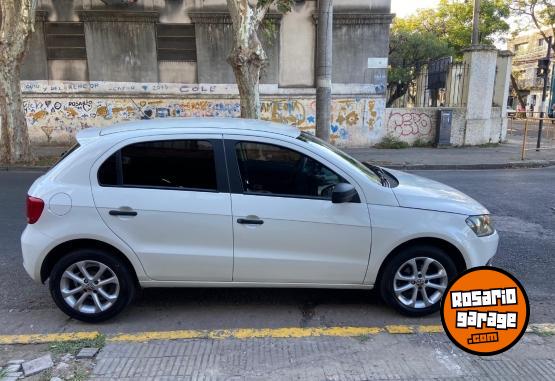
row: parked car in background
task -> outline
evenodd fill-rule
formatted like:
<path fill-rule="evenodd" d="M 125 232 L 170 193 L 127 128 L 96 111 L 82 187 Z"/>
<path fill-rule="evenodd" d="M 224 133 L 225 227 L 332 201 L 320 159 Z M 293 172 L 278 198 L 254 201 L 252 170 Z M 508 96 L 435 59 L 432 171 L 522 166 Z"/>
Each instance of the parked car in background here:
<path fill-rule="evenodd" d="M 370 289 L 377 287 L 386 302 L 405 315 L 420 316 L 437 311 L 448 282 L 467 268 L 486 265 L 496 253 L 499 238 L 491 223 L 488 210 L 473 199 L 450 187 L 418 176 L 361 163 L 331 145 L 293 127 L 253 119 L 168 119 L 132 122 L 105 128 L 89 128 L 77 133 L 77 144 L 60 162 L 30 187 L 27 200 L 27 226 L 21 238 L 24 267 L 36 282 L 49 282 L 50 293 L 60 309 L 73 318 L 94 323 L 115 316 L 132 300 L 137 287 L 288 287 Z"/>

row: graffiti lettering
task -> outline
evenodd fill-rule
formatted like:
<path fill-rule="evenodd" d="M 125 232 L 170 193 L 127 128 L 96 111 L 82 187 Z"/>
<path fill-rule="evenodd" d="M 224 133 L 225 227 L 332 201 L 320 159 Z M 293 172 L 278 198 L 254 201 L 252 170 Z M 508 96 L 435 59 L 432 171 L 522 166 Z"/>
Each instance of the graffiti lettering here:
<path fill-rule="evenodd" d="M 53 99 L 35 98 L 28 98 L 23 102 L 32 140 L 65 141 L 79 130 L 91 126 L 101 127 L 119 122 L 144 118 L 187 117 L 240 117 L 240 102 L 236 99 L 192 99 L 144 98 L 70 98 L 54 97 Z M 377 139 L 382 132 L 382 115 L 386 109 L 383 100 L 377 99 L 334 99 L 332 105 L 331 140 L 342 146 L 355 139 L 361 145 Z M 266 99 L 261 102 L 261 115 L 263 119 L 296 126 L 305 131 L 314 132 L 316 123 L 315 102 L 313 98 L 300 98 L 298 99 Z M 198 85 L 189 87 L 190 91 L 215 91 L 213 86 Z"/>
<path fill-rule="evenodd" d="M 405 112 L 394 112 L 390 114 L 388 125 L 388 131 L 399 138 L 411 136 L 420 137 L 429 137 L 432 133 L 432 122 L 431 118 L 428 114 L 420 112 L 414 112 L 409 111 Z"/>

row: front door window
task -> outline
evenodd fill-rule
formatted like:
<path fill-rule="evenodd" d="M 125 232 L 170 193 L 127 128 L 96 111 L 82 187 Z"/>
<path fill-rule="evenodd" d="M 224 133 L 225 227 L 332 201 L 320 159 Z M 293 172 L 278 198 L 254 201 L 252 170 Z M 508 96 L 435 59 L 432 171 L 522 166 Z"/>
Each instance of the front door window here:
<path fill-rule="evenodd" d="M 250 194 L 259 194 L 305 198 L 312 198 L 331 199 L 331 194 L 334 186 L 347 181 L 319 162 L 298 152 L 282 147 L 269 144 L 250 142 L 241 142 L 236 144 L 236 151 L 244 193 Z"/>

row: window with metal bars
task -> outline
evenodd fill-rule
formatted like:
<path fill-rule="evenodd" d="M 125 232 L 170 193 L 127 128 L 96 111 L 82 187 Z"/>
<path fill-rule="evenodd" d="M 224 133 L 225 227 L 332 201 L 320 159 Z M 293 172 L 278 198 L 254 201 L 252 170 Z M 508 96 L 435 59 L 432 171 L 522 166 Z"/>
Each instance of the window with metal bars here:
<path fill-rule="evenodd" d="M 196 52 L 195 29 L 193 24 L 157 24 L 157 53 L 158 61 L 196 61 Z"/>
<path fill-rule="evenodd" d="M 84 26 L 82 22 L 47 22 L 45 25 L 45 34 L 47 53 L 47 57 L 49 60 L 68 59 L 87 59 Z"/>

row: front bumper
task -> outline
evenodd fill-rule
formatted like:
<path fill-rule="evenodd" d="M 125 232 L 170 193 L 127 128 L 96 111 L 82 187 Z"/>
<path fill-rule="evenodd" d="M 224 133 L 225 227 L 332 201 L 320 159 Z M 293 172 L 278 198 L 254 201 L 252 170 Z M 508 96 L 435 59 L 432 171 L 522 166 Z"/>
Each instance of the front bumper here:
<path fill-rule="evenodd" d="M 499 236 L 496 230 L 492 235 L 485 237 L 476 237 L 472 231 L 473 236 L 469 234 L 466 238 L 464 243 L 466 255 L 466 263 L 468 269 L 481 266 L 491 266 L 492 261 L 497 252 L 499 243 Z"/>

